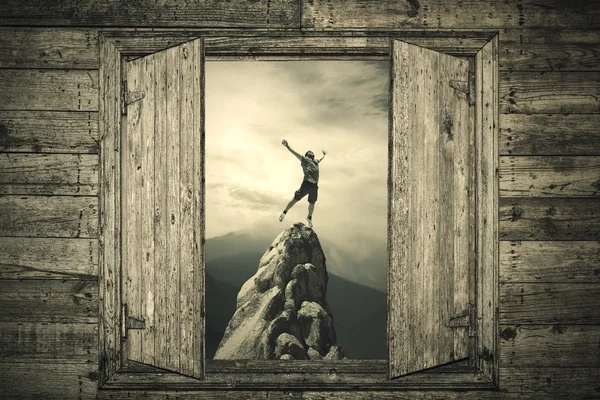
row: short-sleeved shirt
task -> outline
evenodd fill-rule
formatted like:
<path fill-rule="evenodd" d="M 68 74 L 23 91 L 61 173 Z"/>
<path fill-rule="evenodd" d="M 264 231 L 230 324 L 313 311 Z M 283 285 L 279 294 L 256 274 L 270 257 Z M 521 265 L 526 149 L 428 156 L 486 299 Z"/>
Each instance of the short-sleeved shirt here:
<path fill-rule="evenodd" d="M 301 161 L 301 165 L 304 173 L 304 180 L 311 178 L 318 183 L 319 177 L 319 169 L 318 160 L 314 160 L 307 157 L 303 156 Z"/>

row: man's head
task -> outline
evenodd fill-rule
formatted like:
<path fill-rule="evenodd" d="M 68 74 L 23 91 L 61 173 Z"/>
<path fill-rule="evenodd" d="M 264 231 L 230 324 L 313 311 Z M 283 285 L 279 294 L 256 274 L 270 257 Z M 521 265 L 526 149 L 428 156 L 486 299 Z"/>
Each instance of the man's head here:
<path fill-rule="evenodd" d="M 305 157 L 307 157 L 311 159 L 314 159 L 314 153 L 312 151 L 308 150 L 305 154 Z"/>

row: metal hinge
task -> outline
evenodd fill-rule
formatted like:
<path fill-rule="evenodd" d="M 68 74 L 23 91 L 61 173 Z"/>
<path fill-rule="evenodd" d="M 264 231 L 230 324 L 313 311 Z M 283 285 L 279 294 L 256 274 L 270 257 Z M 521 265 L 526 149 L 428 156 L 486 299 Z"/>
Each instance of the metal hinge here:
<path fill-rule="evenodd" d="M 477 335 L 476 324 L 476 315 L 475 308 L 470 302 L 468 305 L 468 309 L 460 314 L 450 318 L 446 326 L 452 328 L 456 328 L 469 327 L 469 336 L 472 337 Z"/>
<path fill-rule="evenodd" d="M 133 103 L 143 99 L 146 95 L 145 91 L 141 90 L 137 91 L 127 91 L 127 82 L 125 79 L 122 83 L 122 109 L 121 111 L 122 115 L 127 115 L 127 106 Z"/>
<path fill-rule="evenodd" d="M 145 329 L 145 320 L 131 317 L 128 314 L 128 310 L 127 305 L 125 302 L 122 306 L 122 313 L 121 334 L 122 338 L 126 339 L 128 330 L 135 329 L 140 330 Z"/>
<path fill-rule="evenodd" d="M 470 105 L 474 105 L 476 97 L 475 94 L 475 76 L 472 72 L 468 72 L 468 81 L 456 80 L 450 80 L 449 84 L 452 88 L 465 94 Z"/>

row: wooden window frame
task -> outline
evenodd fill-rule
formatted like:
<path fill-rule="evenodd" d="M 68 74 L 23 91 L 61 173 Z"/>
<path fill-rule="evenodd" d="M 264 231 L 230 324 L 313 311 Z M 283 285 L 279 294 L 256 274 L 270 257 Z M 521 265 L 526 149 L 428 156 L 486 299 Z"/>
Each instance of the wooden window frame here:
<path fill-rule="evenodd" d="M 99 389 L 190 390 L 239 389 L 252 390 L 467 390 L 494 390 L 498 388 L 498 158 L 498 31 L 450 31 L 446 30 L 410 31 L 377 31 L 311 32 L 263 30 L 148 30 L 123 29 L 101 32 L 99 38 L 99 121 L 100 143 L 99 216 L 100 221 L 99 256 L 99 355 Z M 125 63 L 131 59 L 153 53 L 199 37 L 204 38 L 206 60 L 390 60 L 390 39 L 396 39 L 456 56 L 470 57 L 475 75 L 475 203 L 473 219 L 475 225 L 474 274 L 474 295 L 476 299 L 476 325 L 468 362 L 454 363 L 390 380 L 387 360 L 358 360 L 347 362 L 216 361 L 207 359 L 205 379 L 200 380 L 125 360 L 121 347 L 121 259 L 119 214 L 120 210 L 120 134 L 124 121 L 122 114 L 122 79 Z"/>

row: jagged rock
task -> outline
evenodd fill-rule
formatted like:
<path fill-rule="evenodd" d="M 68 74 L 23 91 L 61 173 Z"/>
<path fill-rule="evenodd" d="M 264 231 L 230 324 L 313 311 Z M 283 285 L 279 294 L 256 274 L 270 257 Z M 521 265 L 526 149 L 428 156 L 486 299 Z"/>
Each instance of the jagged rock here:
<path fill-rule="evenodd" d="M 308 355 L 304 347 L 296 337 L 288 333 L 283 333 L 277 338 L 274 352 L 276 358 L 281 358 L 282 355 L 287 354 L 291 355 L 294 359 L 303 360 L 308 360 Z"/>
<path fill-rule="evenodd" d="M 327 311 L 319 303 L 304 301 L 298 313 L 298 320 L 303 337 L 306 344 L 316 350 L 323 355 L 327 354 L 331 345 L 336 343 L 336 337 L 332 319 Z"/>
<path fill-rule="evenodd" d="M 312 360 L 322 360 L 323 358 L 323 356 L 316 350 L 311 347 L 309 347 L 308 351 L 307 351 L 309 359 Z"/>
<path fill-rule="evenodd" d="M 314 231 L 300 222 L 281 232 L 261 258 L 257 272 L 242 287 L 237 297 L 237 309 L 230 321 L 214 357 L 216 359 L 310 359 L 318 359 L 329 352 L 331 347 L 337 345 L 333 319 L 326 300 L 326 294 L 328 278 L 323 250 Z"/>
<path fill-rule="evenodd" d="M 344 355 L 342 348 L 338 346 L 332 346 L 331 348 L 325 357 L 326 360 L 340 360 L 345 358 Z"/>

